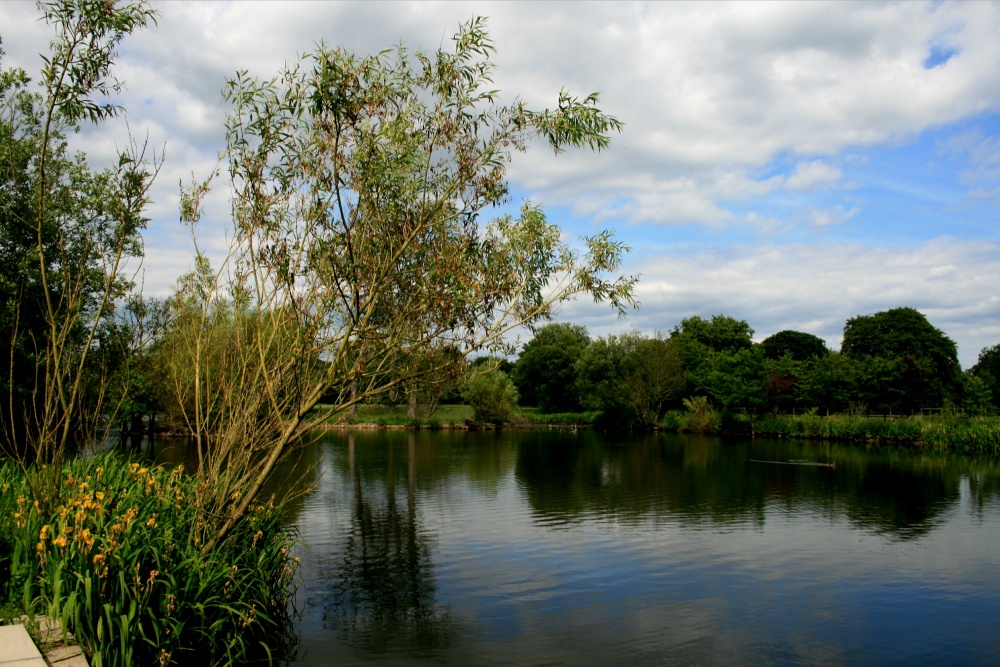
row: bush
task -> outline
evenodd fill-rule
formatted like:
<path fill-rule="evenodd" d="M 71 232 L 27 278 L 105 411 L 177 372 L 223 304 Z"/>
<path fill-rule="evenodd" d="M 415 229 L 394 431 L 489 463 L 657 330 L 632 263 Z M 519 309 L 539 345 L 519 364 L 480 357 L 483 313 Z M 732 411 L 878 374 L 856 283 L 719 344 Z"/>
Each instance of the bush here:
<path fill-rule="evenodd" d="M 2 597 L 30 619 L 39 613 L 61 621 L 63 628 L 77 638 L 92 666 L 178 664 L 229 664 L 261 658 L 279 660 L 281 648 L 293 645 L 289 607 L 296 561 L 288 555 L 295 536 L 281 528 L 280 517 L 272 505 L 257 505 L 248 518 L 206 555 L 201 553 L 201 544 L 218 526 L 197 505 L 199 479 L 184 474 L 183 469 L 149 468 L 113 454 L 71 461 L 58 471 L 43 468 L 24 470 L 9 463 L 0 469 L 0 540 L 11 544 L 2 566 L 10 575 L 3 583 Z"/>
<path fill-rule="evenodd" d="M 717 432 L 721 425 L 721 419 L 719 415 L 714 409 L 705 395 L 682 399 L 687 412 L 681 414 L 679 430 L 683 432 L 708 433 Z"/>
<path fill-rule="evenodd" d="M 518 398 L 517 390 L 506 374 L 498 370 L 493 370 L 473 375 L 467 382 L 462 391 L 463 398 L 473 408 L 475 420 L 482 422 L 500 425 L 509 422 L 517 406 Z"/>

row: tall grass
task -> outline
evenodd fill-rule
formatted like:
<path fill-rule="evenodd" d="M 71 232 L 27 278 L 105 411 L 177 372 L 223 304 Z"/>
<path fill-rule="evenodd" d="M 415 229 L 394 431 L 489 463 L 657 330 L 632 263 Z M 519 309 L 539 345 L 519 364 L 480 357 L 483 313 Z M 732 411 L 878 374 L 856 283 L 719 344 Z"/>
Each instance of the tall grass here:
<path fill-rule="evenodd" d="M 776 437 L 797 437 L 885 444 L 916 445 L 949 449 L 963 453 L 977 453 L 1000 454 L 1000 419 L 984 417 L 942 416 L 887 419 L 845 415 L 819 416 L 813 412 L 802 415 L 774 415 L 759 417 L 754 424 L 754 433 Z"/>
<path fill-rule="evenodd" d="M 38 613 L 61 621 L 63 629 L 75 636 L 93 667 L 178 664 L 183 665 L 234 664 L 262 659 L 277 661 L 293 642 L 289 604 L 297 562 L 288 555 L 295 536 L 281 527 L 281 517 L 272 505 L 257 505 L 249 518 L 206 556 L 200 547 L 214 520 L 199 509 L 199 478 L 186 475 L 180 467 L 170 470 L 145 466 L 113 454 L 67 462 L 59 471 L 43 468 L 24 470 L 8 462 L 0 468 L 0 544 L 0 588 L 6 606 L 32 618 Z"/>
<path fill-rule="evenodd" d="M 529 425 L 590 426 L 595 424 L 601 416 L 601 411 L 592 411 L 557 413 L 540 413 L 537 408 L 519 407 L 512 423 L 515 424 Z"/>

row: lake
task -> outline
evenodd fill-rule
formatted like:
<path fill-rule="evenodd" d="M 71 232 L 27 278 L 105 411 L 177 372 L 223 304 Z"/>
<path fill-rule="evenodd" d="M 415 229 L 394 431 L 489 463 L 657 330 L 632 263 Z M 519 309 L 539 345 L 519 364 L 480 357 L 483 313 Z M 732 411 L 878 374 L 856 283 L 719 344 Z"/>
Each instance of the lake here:
<path fill-rule="evenodd" d="M 382 431 L 328 432 L 306 448 L 289 478 L 304 473 L 315 491 L 292 502 L 292 517 L 301 535 L 300 650 L 294 665 L 358 664 L 603 665 L 1000 664 L 1000 463 L 914 450 L 798 442 L 664 435 L 611 437 L 587 431 L 513 431 L 495 433 Z"/>

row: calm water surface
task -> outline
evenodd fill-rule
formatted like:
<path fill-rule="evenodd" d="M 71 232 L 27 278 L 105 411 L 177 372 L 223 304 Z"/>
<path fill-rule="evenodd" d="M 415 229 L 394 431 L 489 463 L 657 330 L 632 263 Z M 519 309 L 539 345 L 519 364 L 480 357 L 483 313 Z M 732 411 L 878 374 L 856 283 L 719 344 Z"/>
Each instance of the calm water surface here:
<path fill-rule="evenodd" d="M 295 665 L 436 663 L 497 665 L 846 664 L 1000 664 L 1000 463 L 915 451 L 757 440 L 737 441 L 670 435 L 615 439 L 588 432 L 513 432 L 493 433 L 381 431 L 327 434 L 305 450 L 299 469 L 311 466 L 315 491 L 293 504 L 294 520 L 301 534 L 300 649 Z"/>

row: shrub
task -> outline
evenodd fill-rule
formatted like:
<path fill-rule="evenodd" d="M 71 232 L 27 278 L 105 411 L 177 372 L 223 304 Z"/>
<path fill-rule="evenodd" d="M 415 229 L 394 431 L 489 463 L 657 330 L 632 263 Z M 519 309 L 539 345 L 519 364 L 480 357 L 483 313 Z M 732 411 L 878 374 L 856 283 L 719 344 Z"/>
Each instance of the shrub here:
<path fill-rule="evenodd" d="M 686 409 L 680 420 L 680 430 L 686 432 L 706 433 L 717 432 L 721 425 L 721 419 L 710 403 L 706 395 L 683 399 L 683 403 Z"/>
<path fill-rule="evenodd" d="M 517 407 L 518 393 L 513 383 L 506 374 L 498 370 L 493 370 L 473 375 L 467 382 L 462 391 L 463 398 L 473 408 L 474 418 L 478 421 L 500 425 L 507 423 Z"/>

